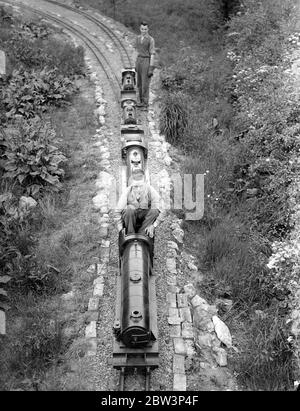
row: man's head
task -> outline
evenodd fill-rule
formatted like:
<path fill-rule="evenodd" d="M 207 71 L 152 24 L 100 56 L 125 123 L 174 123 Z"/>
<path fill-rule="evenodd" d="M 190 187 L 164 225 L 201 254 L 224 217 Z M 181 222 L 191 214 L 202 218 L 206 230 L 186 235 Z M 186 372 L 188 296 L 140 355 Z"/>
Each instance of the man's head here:
<path fill-rule="evenodd" d="M 134 169 L 132 172 L 130 180 L 130 184 L 133 186 L 139 186 L 144 184 L 145 182 L 145 174 L 143 170 L 141 169 Z"/>
<path fill-rule="evenodd" d="M 145 22 L 141 22 L 140 27 L 140 29 L 141 35 L 145 35 L 148 34 L 148 29 L 149 31 L 148 24 Z"/>

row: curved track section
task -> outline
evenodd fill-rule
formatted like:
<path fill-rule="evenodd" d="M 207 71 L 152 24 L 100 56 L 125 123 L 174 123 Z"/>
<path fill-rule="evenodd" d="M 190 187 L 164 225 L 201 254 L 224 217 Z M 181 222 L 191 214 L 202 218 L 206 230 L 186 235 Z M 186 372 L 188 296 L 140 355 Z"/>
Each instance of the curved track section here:
<path fill-rule="evenodd" d="M 29 11 L 42 17 L 47 20 L 55 23 L 74 35 L 81 40 L 94 56 L 105 74 L 114 92 L 115 98 L 118 103 L 119 97 L 120 81 L 103 51 L 95 41 L 92 35 L 90 35 L 80 28 L 75 28 L 72 22 L 68 22 L 60 17 L 54 15 L 48 12 L 36 9 L 23 3 L 17 2 L 4 1 L 1 3 L 5 3 L 15 7 L 24 8 Z M 73 12 L 77 12 L 74 8 Z"/>
<path fill-rule="evenodd" d="M 111 28 L 102 21 L 83 10 L 75 8 L 69 5 L 60 3 L 56 1 L 52 0 L 47 0 L 47 2 L 64 8 L 72 11 L 83 16 L 88 20 L 94 23 L 102 30 L 103 30 L 119 50 L 121 56 L 122 62 L 124 67 L 132 67 L 132 62 L 129 54 L 126 48 L 123 43 L 120 39 L 111 29 Z"/>

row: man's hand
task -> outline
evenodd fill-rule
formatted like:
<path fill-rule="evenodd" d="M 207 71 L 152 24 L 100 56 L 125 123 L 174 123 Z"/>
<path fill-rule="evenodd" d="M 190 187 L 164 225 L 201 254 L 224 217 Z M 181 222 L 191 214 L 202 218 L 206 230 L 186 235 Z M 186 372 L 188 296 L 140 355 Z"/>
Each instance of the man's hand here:
<path fill-rule="evenodd" d="M 123 227 L 123 225 L 119 223 L 117 226 L 117 228 L 119 232 L 122 231 Z"/>
<path fill-rule="evenodd" d="M 145 229 L 145 233 L 151 238 L 153 238 L 154 234 L 155 228 L 153 224 L 152 224 Z"/>
<path fill-rule="evenodd" d="M 148 77 L 152 77 L 154 72 L 155 67 L 150 65 L 148 71 Z"/>

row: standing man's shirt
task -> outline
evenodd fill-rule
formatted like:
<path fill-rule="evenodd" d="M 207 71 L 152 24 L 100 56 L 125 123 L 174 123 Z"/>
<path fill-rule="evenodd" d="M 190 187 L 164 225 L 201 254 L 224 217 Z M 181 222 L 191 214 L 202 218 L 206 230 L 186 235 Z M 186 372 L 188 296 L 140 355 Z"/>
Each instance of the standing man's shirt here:
<path fill-rule="evenodd" d="M 136 43 L 135 47 L 139 56 L 144 57 L 151 57 L 151 55 L 155 53 L 155 45 L 153 37 L 148 34 L 147 34 L 143 36 L 142 35 L 138 35 L 136 39 Z"/>
<path fill-rule="evenodd" d="M 137 52 L 137 57 L 141 57 L 146 58 L 146 57 L 150 58 L 150 65 L 154 65 L 155 44 L 153 37 L 152 38 L 149 34 L 143 35 L 145 36 L 139 35 L 137 36 L 136 41 L 135 48 Z"/>

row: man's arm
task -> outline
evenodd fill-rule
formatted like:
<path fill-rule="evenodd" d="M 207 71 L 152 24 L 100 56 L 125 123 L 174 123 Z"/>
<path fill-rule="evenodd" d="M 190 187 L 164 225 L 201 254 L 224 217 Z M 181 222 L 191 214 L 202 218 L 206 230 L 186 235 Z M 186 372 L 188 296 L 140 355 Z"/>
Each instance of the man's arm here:
<path fill-rule="evenodd" d="M 162 200 L 157 191 L 151 186 L 150 187 L 151 208 L 153 209 L 156 209 L 160 211 L 159 215 L 156 220 L 153 224 L 155 228 L 164 220 L 166 214 L 164 206 L 162 202 Z"/>
<path fill-rule="evenodd" d="M 150 66 L 154 66 L 155 50 L 155 42 L 153 38 L 153 37 L 150 36 L 150 44 L 149 48 L 150 56 Z"/>
<path fill-rule="evenodd" d="M 118 229 L 118 231 L 122 230 L 123 226 L 122 215 L 122 211 L 126 208 L 127 204 L 127 200 L 128 194 L 130 187 L 127 187 L 122 193 L 120 197 L 117 205 L 115 211 L 114 215 L 114 219 Z"/>
<path fill-rule="evenodd" d="M 136 63 L 138 55 L 137 47 L 138 43 L 138 36 L 136 36 L 135 39 L 133 46 L 134 50 L 133 55 L 133 59 L 135 66 L 136 64 Z"/>

